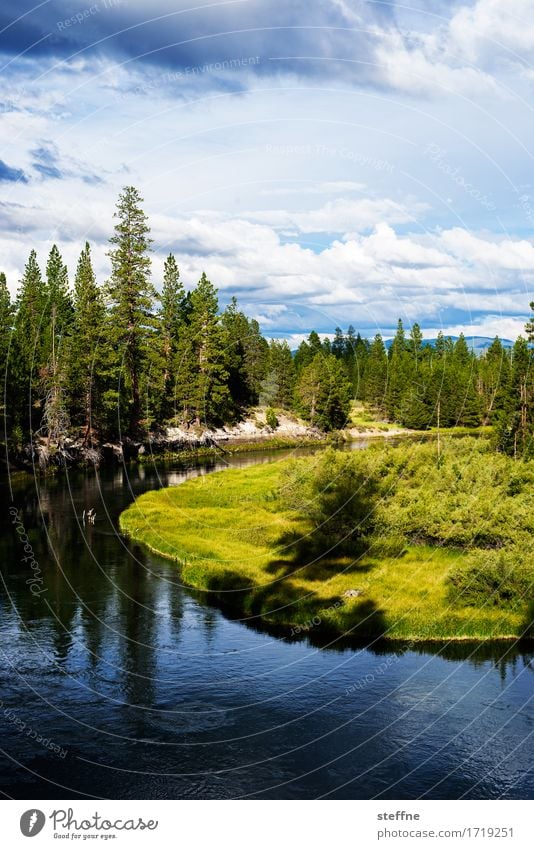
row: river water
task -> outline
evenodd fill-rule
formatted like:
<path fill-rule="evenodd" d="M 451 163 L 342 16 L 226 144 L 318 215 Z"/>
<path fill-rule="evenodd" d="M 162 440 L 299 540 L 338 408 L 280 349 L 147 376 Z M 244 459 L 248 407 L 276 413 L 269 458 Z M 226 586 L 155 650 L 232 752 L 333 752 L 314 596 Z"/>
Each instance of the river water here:
<path fill-rule="evenodd" d="M 503 644 L 476 646 L 466 644 L 424 648 L 334 645 L 323 649 L 308 637 L 295 642 L 224 615 L 198 594 L 181 587 L 178 568 L 118 535 L 117 517 L 135 496 L 154 487 L 179 485 L 187 476 L 207 473 L 221 466 L 210 461 L 187 466 L 177 463 L 118 468 L 38 480 L 5 480 L 2 485 L 0 688 L 0 790 L 12 798 L 380 798 L 531 798 L 533 794 L 534 658 L 527 648 Z M 230 458 L 231 466 L 267 461 L 282 456 L 265 452 Z M 92 507 L 97 511 L 95 525 L 82 525 L 82 513 Z M 20 512 L 17 526 L 8 510 L 14 505 Z"/>

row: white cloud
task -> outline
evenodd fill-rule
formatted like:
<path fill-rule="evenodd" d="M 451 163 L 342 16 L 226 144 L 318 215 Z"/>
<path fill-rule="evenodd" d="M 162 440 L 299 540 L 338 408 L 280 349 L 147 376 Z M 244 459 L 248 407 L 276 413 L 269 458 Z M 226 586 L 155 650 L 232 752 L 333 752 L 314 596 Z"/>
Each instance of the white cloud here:
<path fill-rule="evenodd" d="M 271 188 L 262 189 L 260 193 L 265 196 L 280 196 L 297 195 L 300 197 L 306 195 L 336 194 L 348 192 L 362 192 L 366 188 L 365 184 L 352 181 L 325 181 L 310 185 L 305 182 L 300 182 L 296 185 L 288 185 Z"/>
<path fill-rule="evenodd" d="M 472 98 L 482 95 L 505 96 L 505 90 L 498 77 L 498 71 L 512 71 L 528 77 L 529 71 L 524 67 L 532 60 L 534 53 L 534 30 L 532 23 L 534 12 L 534 0 L 477 0 L 477 2 L 457 7 L 449 20 L 436 18 L 430 31 L 392 29 L 383 31 L 379 37 L 375 55 L 379 66 L 378 76 L 386 86 L 409 94 L 432 95 L 461 94 Z"/>
<path fill-rule="evenodd" d="M 293 233 L 335 233 L 350 234 L 371 228 L 382 222 L 397 224 L 412 222 L 423 216 L 428 209 L 427 205 L 413 200 L 405 204 L 389 198 L 376 199 L 364 198 L 356 200 L 338 198 L 327 202 L 321 207 L 300 212 L 292 212 L 288 210 L 267 210 L 259 212 L 249 212 L 248 216 L 283 231 Z"/>
<path fill-rule="evenodd" d="M 534 51 L 534 31 L 532 24 L 534 13 L 534 0 L 479 0 L 474 5 L 461 7 L 453 16 L 449 25 L 449 37 L 456 50 L 470 62 L 492 64 L 499 55 L 511 61 L 528 56 Z"/>
<path fill-rule="evenodd" d="M 365 241 L 366 249 L 377 262 L 384 261 L 393 265 L 405 265 L 432 267 L 449 267 L 454 265 L 454 259 L 446 252 L 433 247 L 428 247 L 409 238 L 400 238 L 389 225 L 382 223 L 377 225 L 374 233 Z"/>
<path fill-rule="evenodd" d="M 434 95 L 463 94 L 471 97 L 483 94 L 502 94 L 502 90 L 492 75 L 478 68 L 470 67 L 463 62 L 459 62 L 449 51 L 447 44 L 441 44 L 433 37 L 423 35 L 407 37 L 399 32 L 389 32 L 383 36 L 376 52 L 376 59 L 379 66 L 379 75 L 384 85 L 411 95 Z"/>
<path fill-rule="evenodd" d="M 430 339 L 433 334 L 437 335 L 440 329 L 445 335 L 458 336 L 462 331 L 466 337 L 480 336 L 492 338 L 498 336 L 502 339 L 508 339 L 514 341 L 520 335 L 524 335 L 525 318 L 499 315 L 490 315 L 476 322 L 451 325 L 444 327 L 425 330 L 425 336 Z"/>
<path fill-rule="evenodd" d="M 491 270 L 492 275 L 497 270 L 514 270 L 522 272 L 531 276 L 534 271 L 534 244 L 524 239 L 519 240 L 503 239 L 495 241 L 475 235 L 462 228 L 455 228 L 442 234 L 440 240 L 446 250 L 463 261 L 479 265 Z"/>

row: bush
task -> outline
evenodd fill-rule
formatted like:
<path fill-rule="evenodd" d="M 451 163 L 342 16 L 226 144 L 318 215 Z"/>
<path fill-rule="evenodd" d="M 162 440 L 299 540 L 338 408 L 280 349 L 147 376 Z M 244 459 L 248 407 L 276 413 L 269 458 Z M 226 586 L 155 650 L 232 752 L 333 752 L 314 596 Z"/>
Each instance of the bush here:
<path fill-rule="evenodd" d="M 382 535 L 403 534 L 409 542 L 443 545 L 450 547 L 498 549 L 516 543 L 521 536 L 533 533 L 532 485 L 534 481 L 534 464 L 517 464 L 512 460 L 493 452 L 487 440 L 467 438 L 442 441 L 441 461 L 437 462 L 436 443 L 400 446 L 389 451 L 382 460 L 385 496 L 378 511 L 377 528 Z"/>
<path fill-rule="evenodd" d="M 278 427 L 279 423 L 278 419 L 274 410 L 271 406 L 266 411 L 266 422 L 267 426 L 274 430 Z"/>
<path fill-rule="evenodd" d="M 339 554 L 346 547 L 351 548 L 351 541 L 369 531 L 371 527 L 378 486 L 376 476 L 361 465 L 359 455 L 330 449 L 312 459 L 297 460 L 287 466 L 281 478 L 280 496 L 284 507 L 298 512 L 311 523 L 314 542 L 327 548 L 336 547 Z"/>
<path fill-rule="evenodd" d="M 534 567 L 532 566 L 534 551 L 532 544 L 524 546 L 515 546 L 511 549 L 486 552 L 477 551 L 471 554 L 466 562 L 452 571 L 449 576 L 450 588 L 450 595 L 454 603 L 465 605 L 494 605 L 521 606 L 531 596 L 534 583 Z"/>

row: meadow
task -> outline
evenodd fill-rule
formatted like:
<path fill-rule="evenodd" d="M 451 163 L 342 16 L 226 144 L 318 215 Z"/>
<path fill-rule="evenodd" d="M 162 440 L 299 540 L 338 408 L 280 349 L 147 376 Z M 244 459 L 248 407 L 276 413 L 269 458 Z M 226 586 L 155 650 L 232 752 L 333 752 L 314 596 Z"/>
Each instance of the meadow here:
<path fill-rule="evenodd" d="M 495 452 L 488 438 L 443 438 L 438 451 L 436 441 L 396 445 L 380 444 L 355 452 L 328 449 L 314 455 L 202 476 L 177 487 L 144 494 L 120 516 L 122 532 L 178 563 L 184 583 L 214 597 L 247 621 L 262 621 L 297 635 L 310 632 L 405 641 L 513 639 L 530 636 L 529 625 L 532 619 L 534 462 L 517 462 Z"/>

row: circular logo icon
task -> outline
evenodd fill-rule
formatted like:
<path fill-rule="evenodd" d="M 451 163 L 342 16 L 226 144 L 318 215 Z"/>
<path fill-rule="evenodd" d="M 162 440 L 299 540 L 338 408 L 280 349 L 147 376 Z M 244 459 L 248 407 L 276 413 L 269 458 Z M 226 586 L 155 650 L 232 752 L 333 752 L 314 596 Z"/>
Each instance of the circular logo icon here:
<path fill-rule="evenodd" d="M 27 837 L 33 837 L 40 833 L 44 826 L 46 819 L 45 815 L 41 810 L 35 809 L 30 809 L 22 814 L 20 821 L 20 828 L 23 835 Z"/>

